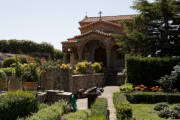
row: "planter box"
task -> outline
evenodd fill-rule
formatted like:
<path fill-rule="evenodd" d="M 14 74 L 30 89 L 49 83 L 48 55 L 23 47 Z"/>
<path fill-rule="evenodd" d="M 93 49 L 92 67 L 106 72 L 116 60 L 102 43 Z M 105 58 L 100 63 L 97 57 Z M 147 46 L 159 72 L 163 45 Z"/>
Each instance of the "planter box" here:
<path fill-rule="evenodd" d="M 22 88 L 21 85 L 21 83 L 18 78 L 17 78 L 13 76 L 9 78 L 8 85 L 8 91 L 15 91 Z"/>
<path fill-rule="evenodd" d="M 23 87 L 25 91 L 37 91 L 38 83 L 36 82 L 23 82 Z"/>

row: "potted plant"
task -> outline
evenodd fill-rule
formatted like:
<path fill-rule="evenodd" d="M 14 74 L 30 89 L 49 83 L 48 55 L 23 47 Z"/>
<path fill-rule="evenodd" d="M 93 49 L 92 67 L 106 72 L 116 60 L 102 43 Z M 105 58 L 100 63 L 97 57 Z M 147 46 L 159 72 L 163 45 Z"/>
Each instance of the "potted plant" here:
<path fill-rule="evenodd" d="M 37 90 L 38 82 L 38 81 L 40 78 L 40 73 L 38 69 L 36 64 L 32 63 L 28 64 L 24 64 L 22 68 L 22 73 L 21 78 L 23 82 L 23 87 L 25 91 L 32 91 Z"/>
<path fill-rule="evenodd" d="M 0 70 L 0 91 L 3 90 L 3 89 L 5 85 L 6 79 L 7 79 L 6 74 L 3 70 Z"/>

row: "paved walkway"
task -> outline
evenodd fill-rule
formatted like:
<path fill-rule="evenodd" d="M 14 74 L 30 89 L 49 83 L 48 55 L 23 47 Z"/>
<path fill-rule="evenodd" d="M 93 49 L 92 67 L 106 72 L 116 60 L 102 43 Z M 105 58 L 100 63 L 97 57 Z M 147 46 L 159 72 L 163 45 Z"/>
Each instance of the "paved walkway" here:
<path fill-rule="evenodd" d="M 87 98 L 83 98 L 85 99 L 78 99 L 76 103 L 77 103 L 77 109 L 84 110 L 88 109 L 87 102 Z"/>
<path fill-rule="evenodd" d="M 110 112 L 110 117 L 109 115 L 110 120 L 116 120 L 115 110 L 112 98 L 114 92 L 118 91 L 119 89 L 119 87 L 117 86 L 106 86 L 105 88 L 104 86 L 104 91 L 102 95 L 98 97 L 102 97 L 107 98 L 108 102 L 108 108 Z M 81 110 L 86 109 L 87 109 L 87 98 L 85 99 L 78 99 L 77 102 L 77 108 L 79 109 L 83 109 Z"/>
<path fill-rule="evenodd" d="M 116 120 L 115 110 L 112 98 L 114 92 L 116 92 L 120 89 L 119 88 L 118 86 L 106 86 L 104 89 L 104 91 L 102 95 L 99 97 L 102 97 L 107 98 L 108 102 L 108 108 L 110 112 L 110 114 L 109 119 L 112 120 Z"/>

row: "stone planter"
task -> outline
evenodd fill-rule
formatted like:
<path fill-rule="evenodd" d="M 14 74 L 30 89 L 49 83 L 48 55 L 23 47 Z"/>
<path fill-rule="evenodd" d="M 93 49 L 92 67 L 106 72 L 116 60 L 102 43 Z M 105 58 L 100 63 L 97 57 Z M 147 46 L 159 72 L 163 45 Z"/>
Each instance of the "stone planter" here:
<path fill-rule="evenodd" d="M 21 83 L 19 79 L 13 76 L 14 77 L 10 77 L 8 83 L 8 91 L 15 91 L 19 89 L 23 89 L 21 87 Z"/>
<path fill-rule="evenodd" d="M 25 91 L 37 91 L 38 83 L 36 82 L 23 82 L 23 87 Z"/>

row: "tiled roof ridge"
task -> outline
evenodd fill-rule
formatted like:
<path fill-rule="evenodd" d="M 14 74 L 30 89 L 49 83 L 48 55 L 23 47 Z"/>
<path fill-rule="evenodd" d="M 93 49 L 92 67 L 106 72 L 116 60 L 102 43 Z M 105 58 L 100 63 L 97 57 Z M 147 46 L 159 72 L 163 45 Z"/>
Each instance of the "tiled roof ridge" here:
<path fill-rule="evenodd" d="M 112 37 L 111 33 L 107 33 L 97 30 L 92 30 L 90 31 L 89 31 L 80 35 L 75 36 L 72 38 L 66 39 L 69 41 L 64 41 L 61 43 L 73 43 L 77 42 L 77 39 L 81 37 L 83 37 L 89 34 L 94 33 L 108 37 Z"/>
<path fill-rule="evenodd" d="M 82 29 L 95 24 L 101 22 L 107 23 L 118 27 L 121 27 L 121 25 L 111 22 L 103 20 L 98 20 L 100 21 L 96 21 L 83 26 L 78 29 Z"/>
<path fill-rule="evenodd" d="M 118 18 L 119 16 L 119 19 L 123 19 L 123 17 L 131 17 L 139 15 L 137 14 L 131 14 L 127 15 L 123 15 L 109 16 L 102 16 L 101 20 L 102 19 L 109 18 L 110 20 L 108 21 L 111 21 L 110 17 L 111 18 Z M 85 18 L 78 23 L 82 23 L 89 19 L 99 19 L 99 17 L 87 17 Z M 112 20 L 113 22 L 113 19 Z"/>
<path fill-rule="evenodd" d="M 94 33 L 101 35 L 108 36 L 106 37 L 111 37 L 113 36 L 109 33 L 107 33 L 97 30 L 92 30 L 90 31 L 89 31 L 80 35 L 75 36 L 74 38 L 77 38 L 85 36 L 89 34 Z"/>

